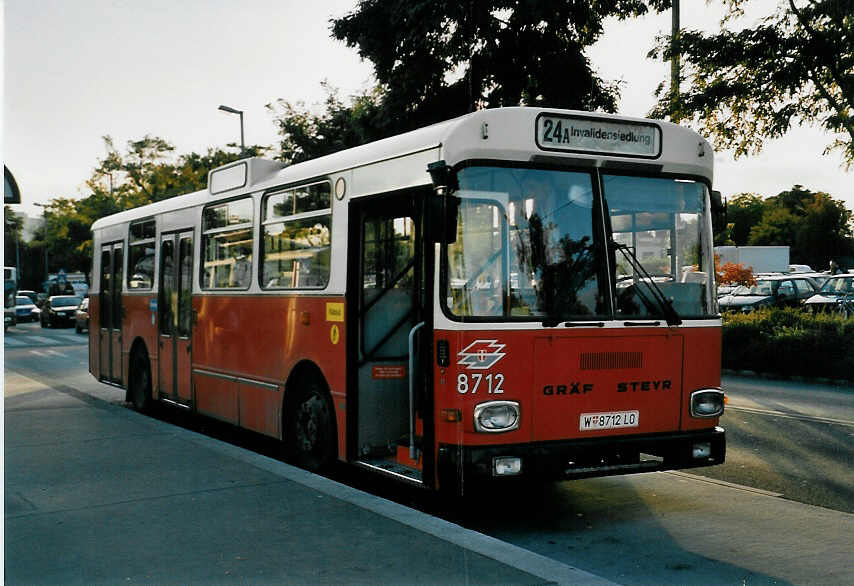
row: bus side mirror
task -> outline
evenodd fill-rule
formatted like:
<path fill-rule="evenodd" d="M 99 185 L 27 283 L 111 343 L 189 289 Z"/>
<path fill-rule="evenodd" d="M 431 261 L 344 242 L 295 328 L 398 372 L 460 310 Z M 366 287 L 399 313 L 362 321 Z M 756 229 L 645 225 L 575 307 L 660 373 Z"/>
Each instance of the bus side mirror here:
<path fill-rule="evenodd" d="M 726 228 L 727 222 L 726 205 L 724 202 L 720 191 L 712 191 L 710 195 L 712 225 L 714 234 L 718 234 Z"/>
<path fill-rule="evenodd" d="M 433 241 L 441 243 L 448 244 L 456 242 L 458 212 L 461 199 L 450 195 L 439 195 L 428 198 L 428 205 L 429 223 L 434 234 Z"/>

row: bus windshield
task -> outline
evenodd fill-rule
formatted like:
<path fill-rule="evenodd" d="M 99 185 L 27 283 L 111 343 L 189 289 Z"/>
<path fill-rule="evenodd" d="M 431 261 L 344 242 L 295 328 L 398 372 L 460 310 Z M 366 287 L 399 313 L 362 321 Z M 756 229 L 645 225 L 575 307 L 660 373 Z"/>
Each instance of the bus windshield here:
<path fill-rule="evenodd" d="M 658 289 L 681 317 L 701 317 L 713 312 L 707 275 L 711 274 L 711 231 L 707 189 L 699 182 L 631 176 L 599 175 L 595 172 L 479 166 L 463 168 L 458 174 L 459 189 L 453 194 L 460 198 L 456 241 L 448 245 L 443 267 L 445 298 L 449 314 L 459 319 L 544 321 L 625 319 L 662 316 L 665 312 L 651 289 Z M 630 251 L 633 263 L 613 251 L 619 246 Z"/>

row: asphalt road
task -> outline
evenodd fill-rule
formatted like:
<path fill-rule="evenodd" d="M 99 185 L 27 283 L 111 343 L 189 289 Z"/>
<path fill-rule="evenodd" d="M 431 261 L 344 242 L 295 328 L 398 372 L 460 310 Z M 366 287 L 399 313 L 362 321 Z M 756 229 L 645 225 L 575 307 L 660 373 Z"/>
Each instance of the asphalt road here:
<path fill-rule="evenodd" d="M 851 464 L 854 433 L 854 393 L 849 389 L 809 384 L 727 377 L 724 383 L 731 403 L 722 423 L 728 430 L 728 462 L 722 466 L 697 470 L 593 479 L 506 490 L 489 490 L 455 506 L 383 483 L 342 466 L 333 473 L 334 478 L 427 511 L 478 531 L 623 584 L 836 584 L 851 580 L 854 526 Z M 122 403 L 122 391 L 95 382 L 87 371 L 86 335 L 75 335 L 72 330 L 45 330 L 26 324 L 10 330 L 5 343 L 6 368 L 40 380 L 78 388 L 105 401 Z M 163 418 L 258 452 L 275 454 L 276 443 L 206 419 L 167 412 Z"/>
<path fill-rule="evenodd" d="M 854 388 L 804 382 L 778 381 L 745 377 L 725 376 L 722 384 L 728 396 L 727 410 L 720 424 L 727 430 L 727 458 L 724 465 L 693 471 L 699 475 L 779 493 L 786 499 L 854 513 Z"/>

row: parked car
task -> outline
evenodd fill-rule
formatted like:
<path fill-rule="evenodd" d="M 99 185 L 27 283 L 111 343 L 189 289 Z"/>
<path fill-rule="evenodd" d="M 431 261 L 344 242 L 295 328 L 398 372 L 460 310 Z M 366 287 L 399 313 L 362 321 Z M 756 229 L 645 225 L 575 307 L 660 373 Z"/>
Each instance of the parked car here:
<path fill-rule="evenodd" d="M 718 285 L 717 290 L 717 298 L 719 299 L 729 294 L 738 286 L 726 284 L 728 285 Z"/>
<path fill-rule="evenodd" d="M 38 309 L 29 296 L 19 295 L 15 299 L 15 309 L 16 321 L 19 323 L 36 321 L 39 315 L 33 312 Z"/>
<path fill-rule="evenodd" d="M 17 293 L 18 296 L 25 296 L 29 298 L 34 305 L 38 305 L 38 295 L 35 291 L 27 290 L 18 290 Z"/>
<path fill-rule="evenodd" d="M 75 332 L 80 333 L 84 330 L 89 330 L 89 298 L 85 297 L 75 313 Z"/>
<path fill-rule="evenodd" d="M 811 273 L 815 271 L 809 265 L 799 264 L 789 264 L 789 273 Z"/>
<path fill-rule="evenodd" d="M 736 288 L 729 294 L 720 298 L 718 302 L 721 310 L 749 312 L 762 307 L 780 306 L 800 306 L 818 290 L 818 286 L 812 278 L 799 275 L 778 275 L 758 278 L 755 286 L 740 286 Z"/>
<path fill-rule="evenodd" d="M 40 315 L 40 322 L 42 327 L 54 327 L 58 325 L 65 325 L 69 326 L 75 324 L 75 313 L 82 301 L 80 297 L 73 295 L 59 295 L 49 297 L 42 307 Z"/>
<path fill-rule="evenodd" d="M 798 274 L 797 276 L 806 276 L 812 278 L 813 280 L 820 289 L 822 286 L 831 275 L 828 273 L 815 272 L 811 273 Z"/>
<path fill-rule="evenodd" d="M 854 274 L 840 274 L 829 277 L 813 297 L 807 299 L 805 306 L 816 312 L 832 310 L 839 308 L 842 303 L 846 302 L 854 304 Z"/>

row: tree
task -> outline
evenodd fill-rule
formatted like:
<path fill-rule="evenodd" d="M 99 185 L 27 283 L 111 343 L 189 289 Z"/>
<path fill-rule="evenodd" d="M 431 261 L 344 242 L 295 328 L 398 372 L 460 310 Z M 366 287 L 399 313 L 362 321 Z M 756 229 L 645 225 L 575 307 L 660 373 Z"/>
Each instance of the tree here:
<path fill-rule="evenodd" d="M 608 0 L 597 2 L 556 2 L 548 0 L 361 0 L 353 12 L 332 21 L 332 36 L 357 49 L 361 57 L 371 61 L 383 92 L 382 106 L 383 114 L 376 119 L 385 126 L 386 135 L 415 128 L 487 107 L 547 104 L 551 106 L 614 112 L 619 94 L 618 84 L 600 79 L 583 52 L 601 36 L 603 19 L 612 16 L 623 18 L 646 13 L 650 7 L 661 9 L 670 5 L 670 0 Z"/>
<path fill-rule="evenodd" d="M 827 193 L 818 192 L 803 208 L 803 220 L 795 239 L 792 256 L 793 262 L 801 262 L 816 268 L 826 268 L 830 259 L 839 260 L 843 258 L 854 256 L 854 230 L 852 230 L 852 212 L 846 208 L 843 202 L 832 199 Z"/>
<path fill-rule="evenodd" d="M 727 204 L 726 210 L 728 223 L 732 224 L 731 237 L 734 245 L 741 246 L 748 244 L 751 228 L 761 220 L 765 207 L 765 203 L 761 196 L 751 193 L 741 193 L 733 197 Z"/>
<path fill-rule="evenodd" d="M 754 286 L 757 282 L 752 270 L 750 267 L 746 267 L 741 263 L 726 262 L 720 267 L 716 268 L 717 278 L 717 283 L 723 285 L 735 285 Z M 715 260 L 717 267 L 719 259 L 716 254 Z"/>
<path fill-rule="evenodd" d="M 96 167 L 87 184 L 94 193 L 105 192 L 105 179 L 109 182 L 109 195 L 114 199 L 120 209 L 127 209 L 206 188 L 207 174 L 210 169 L 244 157 L 259 156 L 265 153 L 268 148 L 255 145 L 247 147 L 243 153 L 231 153 L 218 149 L 208 149 L 206 156 L 195 153 L 174 157 L 174 146 L 164 139 L 147 135 L 141 139 L 128 141 L 125 153 L 120 153 L 115 147 L 112 138 L 108 135 L 103 137 L 108 154 Z"/>
<path fill-rule="evenodd" d="M 751 228 L 748 244 L 759 246 L 791 245 L 795 240 L 795 236 L 798 230 L 801 219 L 786 208 L 776 207 L 769 207 L 764 213 L 759 223 Z"/>
<path fill-rule="evenodd" d="M 90 272 L 92 252 L 91 226 L 97 219 L 128 209 L 181 194 L 206 188 L 208 173 L 211 169 L 246 156 L 261 156 L 268 147 L 251 146 L 240 152 L 233 153 L 218 149 L 210 149 L 203 155 L 194 152 L 174 157 L 174 147 L 164 139 L 148 136 L 136 141 L 129 141 L 126 152 L 122 153 L 115 149 L 111 138 L 106 135 L 107 156 L 99 162 L 87 183 L 91 193 L 81 199 L 57 197 L 44 206 L 44 222 L 28 245 L 31 257 L 46 259 L 48 272 L 62 268 L 72 271 Z M 44 266 L 41 262 L 31 266 Z"/>
<path fill-rule="evenodd" d="M 781 137 L 796 123 L 819 124 L 830 133 L 839 136 L 824 151 L 841 150 L 846 169 L 854 163 L 854 0 L 787 0 L 756 26 L 736 32 L 726 30 L 710 35 L 688 30 L 680 32 L 678 43 L 688 87 L 681 96 L 675 117 L 693 119 L 715 140 L 717 149 L 734 149 L 736 156 L 759 153 L 766 140 Z M 663 83 L 657 91 L 659 101 L 651 116 L 663 118 L 671 111 L 671 101 Z M 650 52 L 650 56 L 671 59 L 670 39 L 660 38 L 657 48 Z M 731 18 L 737 17 L 748 0 L 728 0 Z"/>
<path fill-rule="evenodd" d="M 18 257 L 20 253 L 20 245 L 23 227 L 23 217 L 14 212 L 12 208 L 8 205 L 4 205 L 4 266 L 18 266 Z"/>
<path fill-rule="evenodd" d="M 385 137 L 379 103 L 382 93 L 379 88 L 353 96 L 348 106 L 339 96 L 338 90 L 323 81 L 322 85 L 327 94 L 322 113 L 313 113 L 301 102 L 294 103 L 280 99 L 265 106 L 272 114 L 281 137 L 279 159 L 291 165 Z"/>
<path fill-rule="evenodd" d="M 844 202 L 832 199 L 829 194 L 822 192 L 813 192 L 798 184 L 788 190 L 763 200 L 755 196 L 734 198 L 733 202 L 741 205 L 741 211 L 750 210 L 750 221 L 756 218 L 757 211 L 761 212 L 760 217 L 749 226 L 749 236 L 746 242 L 735 241 L 737 244 L 790 246 L 791 262 L 808 264 L 816 268 L 825 267 L 831 258 L 838 259 L 854 256 L 854 213 L 846 208 Z M 738 205 L 731 211 L 728 205 L 728 216 L 739 212 Z M 745 221 L 742 232 L 749 222 Z"/>

